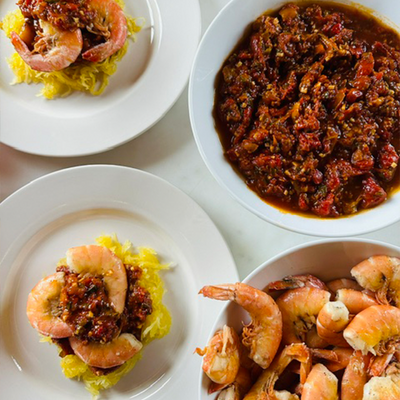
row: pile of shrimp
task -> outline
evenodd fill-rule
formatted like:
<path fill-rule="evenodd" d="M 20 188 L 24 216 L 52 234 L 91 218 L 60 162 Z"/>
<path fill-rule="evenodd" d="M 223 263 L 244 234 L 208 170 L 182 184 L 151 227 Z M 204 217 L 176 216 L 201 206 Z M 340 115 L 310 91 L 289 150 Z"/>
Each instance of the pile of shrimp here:
<path fill-rule="evenodd" d="M 121 377 L 130 371 L 141 357 L 141 349 L 154 339 L 160 339 L 169 333 L 171 322 L 171 316 L 162 301 L 164 286 L 159 274 L 160 270 L 167 269 L 168 265 L 160 264 L 153 249 L 141 248 L 136 255 L 131 250 L 132 246 L 129 240 L 122 245 L 115 236 L 100 236 L 97 240 L 98 245 L 88 245 L 70 248 L 66 253 L 66 257 L 60 261 L 59 266 L 67 266 L 70 271 L 77 274 L 78 279 L 93 276 L 102 280 L 113 313 L 117 315 L 127 315 L 128 300 L 127 295 L 128 291 L 145 289 L 151 297 L 151 311 L 146 317 L 139 334 L 119 330 L 114 337 L 107 340 L 89 340 L 80 336 L 80 332 L 75 331 L 75 326 L 68 323 L 68 319 L 64 318 L 65 310 L 59 307 L 64 294 L 63 290 L 74 291 L 74 285 L 65 288 L 66 273 L 62 269 L 42 279 L 30 292 L 27 303 L 27 315 L 30 323 L 46 341 L 54 342 L 60 347 L 61 365 L 67 378 L 75 378 L 84 380 L 87 389 L 96 397 L 101 390 L 109 388 L 117 383 Z M 141 275 L 138 282 L 140 287 L 129 287 L 127 276 L 127 269 L 135 265 L 141 269 Z M 90 308 L 89 315 L 95 303 L 87 303 Z M 90 296 L 91 288 L 84 294 Z M 101 329 L 101 320 L 98 325 Z"/>
<path fill-rule="evenodd" d="M 376 255 L 362 261 L 351 269 L 352 278 L 339 279 L 325 283 L 313 275 L 289 276 L 280 281 L 272 282 L 263 291 L 242 283 L 208 286 L 202 288 L 199 294 L 212 299 L 233 301 L 247 311 L 251 319 L 239 335 L 233 328 L 226 325 L 214 335 L 204 349 L 197 348 L 195 352 L 203 357 L 202 369 L 210 379 L 209 394 L 218 392 L 217 400 L 400 400 L 400 258 L 383 255 Z"/>
<path fill-rule="evenodd" d="M 51 24 L 47 21 L 40 20 L 34 25 L 39 27 L 36 36 L 41 38 L 31 43 L 25 38 L 31 40 L 32 34 L 26 35 L 27 27 L 32 31 L 31 24 L 25 23 L 26 19 L 19 9 L 8 14 L 0 23 L 0 27 L 10 39 L 16 51 L 7 61 L 14 74 L 15 78 L 12 84 L 27 83 L 40 83 L 45 85 L 39 94 L 48 99 L 68 96 L 74 91 L 86 92 L 96 96 L 102 94 L 109 82 L 109 77 L 116 72 L 118 62 L 126 55 L 128 43 L 127 37 L 135 38 L 135 34 L 141 30 L 142 20 L 125 15 L 123 10 L 124 4 L 122 0 L 85 0 L 88 8 L 97 17 L 93 23 L 102 31 L 106 32 L 103 42 L 88 49 L 84 49 L 85 38 L 80 28 L 73 30 L 64 30 Z"/>

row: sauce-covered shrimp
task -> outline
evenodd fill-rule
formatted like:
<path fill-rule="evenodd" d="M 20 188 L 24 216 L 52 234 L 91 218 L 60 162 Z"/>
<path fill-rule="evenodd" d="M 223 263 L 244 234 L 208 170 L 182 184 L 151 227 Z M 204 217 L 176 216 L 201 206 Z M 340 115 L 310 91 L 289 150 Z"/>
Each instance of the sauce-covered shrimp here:
<path fill-rule="evenodd" d="M 74 352 L 82 361 L 91 366 L 104 369 L 115 367 L 121 365 L 131 358 L 141 350 L 143 346 L 141 342 L 136 339 L 134 335 L 125 332 L 110 342 L 104 344 L 102 343 L 91 342 L 87 343 L 74 337 L 69 338 L 69 342 Z"/>
<path fill-rule="evenodd" d="M 31 324 L 37 331 L 43 335 L 52 337 L 53 338 L 63 338 L 71 336 L 74 330 L 59 317 L 60 311 L 58 307 L 59 300 L 62 288 L 64 287 L 64 275 L 62 272 L 58 272 L 44 278 L 33 288 L 28 297 L 27 306 L 27 315 Z"/>
<path fill-rule="evenodd" d="M 80 274 L 88 273 L 93 275 L 97 275 L 101 276 L 108 291 L 110 302 L 116 312 L 120 313 L 124 310 L 127 287 L 127 283 L 126 270 L 121 260 L 111 251 L 105 247 L 94 245 L 89 245 L 71 248 L 67 252 L 66 257 L 68 266 L 71 270 Z"/>

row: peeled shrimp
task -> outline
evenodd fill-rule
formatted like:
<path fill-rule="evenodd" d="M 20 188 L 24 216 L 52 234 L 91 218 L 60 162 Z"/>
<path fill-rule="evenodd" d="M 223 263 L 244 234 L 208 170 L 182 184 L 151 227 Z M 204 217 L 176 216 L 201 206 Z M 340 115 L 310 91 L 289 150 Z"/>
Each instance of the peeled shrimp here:
<path fill-rule="evenodd" d="M 377 301 L 374 297 L 362 292 L 356 290 L 350 289 L 341 289 L 337 291 L 336 300 L 342 302 L 346 307 L 351 314 L 357 314 L 369 307 L 374 305 L 378 305 Z"/>
<path fill-rule="evenodd" d="M 40 20 L 40 25 L 43 31 L 42 36 L 36 44 L 32 52 L 27 45 L 16 32 L 11 32 L 11 42 L 22 59 L 33 69 L 38 71 L 47 72 L 62 70 L 75 62 L 81 52 L 83 43 L 82 36 L 80 29 L 74 31 L 60 30 L 47 22 Z"/>
<path fill-rule="evenodd" d="M 304 384 L 311 369 L 312 358 L 309 349 L 302 343 L 295 343 L 285 347 L 279 355 L 275 358 L 273 362 L 261 375 L 243 400 L 274 399 L 298 399 L 298 396 L 285 391 L 275 391 L 274 386 L 279 377 L 290 363 L 294 360 L 300 361 L 300 385 Z"/>
<path fill-rule="evenodd" d="M 373 256 L 361 262 L 351 270 L 351 274 L 363 288 L 375 292 L 378 300 L 382 304 L 387 304 L 392 303 L 398 307 L 400 307 L 400 260 L 399 258 L 382 255 Z"/>
<path fill-rule="evenodd" d="M 282 343 L 286 344 L 304 342 L 307 331 L 309 330 L 315 325 L 318 314 L 322 308 L 330 299 L 330 293 L 327 291 L 314 288 L 305 287 L 301 288 L 290 290 L 281 295 L 276 302 L 282 314 L 283 330 Z"/>
<path fill-rule="evenodd" d="M 282 336 L 282 318 L 280 310 L 274 300 L 266 293 L 243 283 L 230 284 L 213 286 L 205 286 L 199 292 L 206 297 L 221 300 L 230 300 L 235 302 L 246 310 L 250 315 L 252 321 L 243 328 L 243 337 L 242 342 L 250 351 L 250 358 L 263 368 L 267 368 L 271 363 L 274 358 L 280 344 Z"/>
<path fill-rule="evenodd" d="M 400 309 L 396 307 L 385 305 L 379 305 L 370 307 L 357 314 L 344 331 L 343 334 L 348 343 L 356 350 L 361 350 L 364 355 L 370 352 L 374 355 L 382 355 L 386 353 L 392 353 L 396 350 L 395 345 L 399 342 L 400 334 Z"/>
<path fill-rule="evenodd" d="M 33 289 L 28 296 L 27 307 L 27 315 L 31 324 L 37 331 L 43 335 L 52 337 L 53 338 L 63 338 L 72 336 L 73 330 L 58 316 L 59 312 L 58 307 L 61 291 L 64 286 L 64 272 L 57 272 L 41 280 Z"/>
<path fill-rule="evenodd" d="M 331 372 L 322 364 L 317 364 L 313 366 L 313 367 L 307 378 L 307 379 L 303 387 L 301 399 L 304 400 L 339 400 L 338 391 L 338 380 L 336 376 Z"/>
<path fill-rule="evenodd" d="M 373 377 L 366 383 L 364 387 L 362 400 L 400 400 L 400 387 L 389 377 Z"/>
<path fill-rule="evenodd" d="M 126 40 L 128 31 L 126 18 L 122 9 L 114 0 L 88 0 L 89 9 L 95 11 L 97 15 L 92 25 L 86 27 L 91 33 L 99 34 L 104 37 L 106 41 L 89 49 L 82 54 L 83 59 L 93 62 L 101 62 L 122 48 Z"/>
<path fill-rule="evenodd" d="M 204 350 L 196 348 L 195 352 L 204 357 L 202 366 L 203 370 L 213 382 L 224 385 L 229 385 L 234 382 L 239 369 L 240 364 L 239 339 L 234 329 L 225 325 L 222 330 L 218 331 L 212 338 Z"/>
<path fill-rule="evenodd" d="M 341 387 L 341 400 L 363 400 L 363 388 L 366 383 L 368 379 L 368 366 L 370 361 L 371 355 L 363 355 L 361 351 L 355 351 L 350 358 L 348 365 L 345 370 L 342 380 Z"/>
<path fill-rule="evenodd" d="M 110 342 L 104 344 L 93 342 L 87 343 L 74 337 L 69 338 L 70 345 L 74 352 L 82 361 L 91 366 L 105 369 L 115 367 L 121 365 L 127 361 L 140 351 L 143 346 L 141 342 L 136 339 L 134 335 L 125 332 Z"/>
<path fill-rule="evenodd" d="M 94 275 L 98 275 L 102 277 L 107 290 L 110 302 L 116 312 L 120 313 L 124 310 L 127 287 L 127 283 L 126 270 L 121 260 L 111 251 L 105 247 L 94 245 L 86 245 L 69 249 L 66 254 L 68 267 L 75 272 L 84 274 L 87 273 Z"/>
<path fill-rule="evenodd" d="M 347 347 L 348 345 L 343 336 L 343 331 L 350 321 L 349 316 L 349 311 L 343 303 L 339 301 L 326 303 L 318 314 L 317 321 L 317 331 L 319 336 L 328 343 L 336 346 Z"/>

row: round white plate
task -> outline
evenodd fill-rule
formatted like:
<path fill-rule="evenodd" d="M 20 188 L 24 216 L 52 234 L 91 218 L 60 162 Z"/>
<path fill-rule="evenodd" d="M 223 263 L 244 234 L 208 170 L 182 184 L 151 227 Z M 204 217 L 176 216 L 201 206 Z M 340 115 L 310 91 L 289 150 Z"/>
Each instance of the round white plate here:
<path fill-rule="evenodd" d="M 170 334 L 163 339 L 154 341 L 144 348 L 143 357 L 132 371 L 113 388 L 103 393 L 102 399 L 180 399 L 184 393 L 189 400 L 197 397 L 198 373 L 202 358 L 193 354 L 195 347 L 203 345 L 223 304 L 204 304 L 197 294 L 201 287 L 212 282 L 238 281 L 238 277 L 233 259 L 225 242 L 215 226 L 206 214 L 193 200 L 165 181 L 148 173 L 125 167 L 98 165 L 72 168 L 53 173 L 34 181 L 21 189 L 0 204 L 0 388 L 1 398 L 53 400 L 79 399 L 90 400 L 91 396 L 82 383 L 64 378 L 61 370 L 56 347 L 40 342 L 37 332 L 30 326 L 25 313 L 28 293 L 41 278 L 54 272 L 57 261 L 64 256 L 67 249 L 73 246 L 94 243 L 95 238 L 102 234 L 117 234 L 119 241 L 131 240 L 135 247 L 148 246 L 156 250 L 162 262 L 171 262 L 175 265 L 168 271 L 162 272 L 167 292 L 163 300 L 173 316 Z"/>
<path fill-rule="evenodd" d="M 5 59 L 15 51 L 5 33 L 0 30 L 0 140 L 7 145 L 28 153 L 49 156 L 75 156 L 92 154 L 104 151 L 126 142 L 139 135 L 156 123 L 171 107 L 182 91 L 186 83 L 197 46 L 201 30 L 200 10 L 198 0 L 125 0 L 127 14 L 145 18 L 145 26 L 137 35 L 137 42 L 130 42 L 128 52 L 118 65 L 118 70 L 110 79 L 109 85 L 103 94 L 97 97 L 80 93 L 76 93 L 64 99 L 48 100 L 36 96 L 42 86 L 22 84 L 9 86 L 14 77 Z M 16 9 L 15 0 L 5 0 L 0 2 L 0 20 L 9 12 Z"/>

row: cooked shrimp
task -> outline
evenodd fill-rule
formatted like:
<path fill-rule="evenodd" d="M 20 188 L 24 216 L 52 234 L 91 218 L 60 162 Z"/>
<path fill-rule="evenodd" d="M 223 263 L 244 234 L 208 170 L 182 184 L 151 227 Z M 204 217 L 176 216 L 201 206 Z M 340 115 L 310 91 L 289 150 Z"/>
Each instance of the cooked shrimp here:
<path fill-rule="evenodd" d="M 337 291 L 336 300 L 342 302 L 346 307 L 351 314 L 355 315 L 367 308 L 374 305 L 378 305 L 377 300 L 373 297 L 365 293 L 356 290 L 350 289 L 341 289 Z"/>
<path fill-rule="evenodd" d="M 370 364 L 368 371 L 369 375 L 374 376 L 381 376 L 385 371 L 394 356 L 392 353 L 388 353 L 381 356 L 374 357 L 374 358 Z"/>
<path fill-rule="evenodd" d="M 126 40 L 128 31 L 127 26 L 127 21 L 123 11 L 119 5 L 114 0 L 88 0 L 89 9 L 94 10 L 97 15 L 92 25 L 94 25 L 85 27 L 91 32 L 103 36 L 106 41 L 89 49 L 82 54 L 83 59 L 93 62 L 101 62 L 122 48 Z"/>
<path fill-rule="evenodd" d="M 342 279 L 337 279 L 330 281 L 326 284 L 328 288 L 332 293 L 336 293 L 337 291 L 341 289 L 345 289 L 362 290 L 362 288 L 355 280 L 346 278 L 340 278 Z"/>
<path fill-rule="evenodd" d="M 336 376 L 331 372 L 322 364 L 315 364 L 311 370 L 303 387 L 301 399 L 304 400 L 339 400 L 338 391 L 338 380 Z"/>
<path fill-rule="evenodd" d="M 305 275 L 294 275 L 288 276 L 279 281 L 272 282 L 267 285 L 267 291 L 272 291 L 292 289 L 304 287 L 311 287 L 320 289 L 327 290 L 327 285 L 319 279 L 312 275 L 309 274 Z"/>
<path fill-rule="evenodd" d="M 363 389 L 368 379 L 367 371 L 371 356 L 369 355 L 362 355 L 361 351 L 355 351 L 350 358 L 349 363 L 345 370 L 342 380 L 341 387 L 341 400 L 363 400 Z"/>
<path fill-rule="evenodd" d="M 61 70 L 67 67 L 74 62 L 75 62 L 81 52 L 83 43 L 81 31 L 77 29 L 73 31 L 61 30 L 44 21 L 38 20 L 43 31 L 42 36 L 35 45 L 32 52 L 28 46 L 17 33 L 11 31 L 11 41 L 20 56 L 32 69 L 43 72 L 48 72 Z"/>
<path fill-rule="evenodd" d="M 304 342 L 307 331 L 311 329 L 313 325 L 315 325 L 318 314 L 322 308 L 330 299 L 330 293 L 327 291 L 314 288 L 304 287 L 301 288 L 290 290 L 281 295 L 276 302 L 282 314 L 283 330 L 282 343 L 286 344 Z"/>
<path fill-rule="evenodd" d="M 317 330 L 318 334 L 323 340 L 332 345 L 344 347 L 349 346 L 343 337 L 343 331 L 350 321 L 349 316 L 349 311 L 343 303 L 339 301 L 334 302 L 329 302 L 324 305 L 318 314 L 317 321 Z"/>
<path fill-rule="evenodd" d="M 400 387 L 389 377 L 373 377 L 365 384 L 363 394 L 362 400 L 400 400 Z"/>
<path fill-rule="evenodd" d="M 322 349 L 329 346 L 329 344 L 318 335 L 316 326 L 312 326 L 310 330 L 308 330 L 306 334 L 305 341 L 306 345 L 310 348 L 322 348 Z"/>
<path fill-rule="evenodd" d="M 53 338 L 63 338 L 72 336 L 74 330 L 59 317 L 60 311 L 58 307 L 61 291 L 64 286 L 64 272 L 58 272 L 44 278 L 33 288 L 28 297 L 27 306 L 27 315 L 31 324 L 37 331 L 43 335 L 52 337 Z"/>
<path fill-rule="evenodd" d="M 67 264 L 70 269 L 78 273 L 88 273 L 94 275 L 98 275 L 102 277 L 107 290 L 110 302 L 116 312 L 120 313 L 124 310 L 127 287 L 127 283 L 126 270 L 121 260 L 111 251 L 105 247 L 94 245 L 89 245 L 72 248 L 67 251 Z"/>
<path fill-rule="evenodd" d="M 351 273 L 352 275 L 363 288 L 375 292 L 378 300 L 382 304 L 390 304 L 392 303 L 398 307 L 400 307 L 400 259 L 396 257 L 392 257 L 384 255 L 379 255 L 377 256 L 373 256 L 359 263 L 359 264 L 352 268 Z"/>
<path fill-rule="evenodd" d="M 332 372 L 336 372 L 345 369 L 348 365 L 351 357 L 354 351 L 350 348 L 335 347 L 331 350 L 321 349 L 311 349 L 313 357 L 318 359 L 327 360 L 325 366 Z"/>
<path fill-rule="evenodd" d="M 246 310 L 250 314 L 251 320 L 250 324 L 244 326 L 242 335 L 243 337 L 242 342 L 250 351 L 250 358 L 263 368 L 267 368 L 271 363 L 274 358 L 280 344 L 282 336 L 282 318 L 280 310 L 274 300 L 266 293 L 243 283 L 230 284 L 213 286 L 205 286 L 198 292 L 206 297 L 221 300 L 230 300 L 235 302 Z"/>
<path fill-rule="evenodd" d="M 275 384 L 279 377 L 290 363 L 294 360 L 301 362 L 300 371 L 300 385 L 304 384 L 311 369 L 312 358 L 309 349 L 302 343 L 295 343 L 285 347 L 279 355 L 275 358 L 273 362 L 261 375 L 243 400 L 276 399 L 298 399 L 298 397 L 286 391 L 275 391 Z"/>
<path fill-rule="evenodd" d="M 233 383 L 227 387 L 222 389 L 217 398 L 217 400 L 242 400 L 247 392 L 249 391 L 253 383 L 251 378 L 250 373 L 246 368 L 240 367 L 237 375 Z"/>
<path fill-rule="evenodd" d="M 225 325 L 222 330 L 217 331 L 215 335 L 211 339 L 205 349 L 196 348 L 195 352 L 204 357 L 202 366 L 203 370 L 213 382 L 224 385 L 228 385 L 234 382 L 240 366 L 239 339 L 234 329 Z"/>
<path fill-rule="evenodd" d="M 385 305 L 379 305 L 370 307 L 357 314 L 344 331 L 344 337 L 354 350 L 361 350 L 364 355 L 370 352 L 374 355 L 382 355 L 388 353 L 394 353 L 396 346 L 399 342 L 400 338 L 400 309 L 396 307 Z"/>
<path fill-rule="evenodd" d="M 136 339 L 134 335 L 125 332 L 110 342 L 103 344 L 95 342 L 86 343 L 83 341 L 74 337 L 70 337 L 69 340 L 71 347 L 76 355 L 84 362 L 90 366 L 106 369 L 121 365 L 130 359 L 141 350 L 143 346 L 141 342 Z"/>

